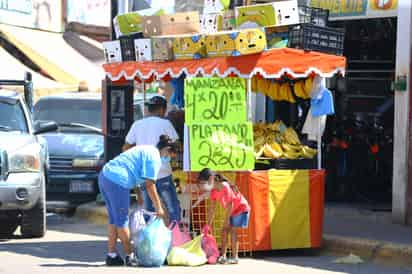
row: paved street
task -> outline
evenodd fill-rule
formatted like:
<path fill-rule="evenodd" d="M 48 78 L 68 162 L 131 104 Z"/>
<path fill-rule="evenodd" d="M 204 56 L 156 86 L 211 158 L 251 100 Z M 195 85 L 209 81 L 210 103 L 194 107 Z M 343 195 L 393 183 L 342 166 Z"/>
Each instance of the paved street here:
<path fill-rule="evenodd" d="M 29 273 L 86 273 L 90 274 L 99 273 L 132 273 L 138 272 L 157 273 L 220 273 L 224 271 L 236 272 L 237 274 L 254 272 L 259 273 L 346 273 L 352 274 L 361 273 L 385 274 L 412 273 L 412 269 L 392 267 L 385 267 L 372 264 L 350 265 L 339 265 L 332 262 L 335 258 L 326 256 L 313 256 L 295 252 L 264 254 L 255 259 L 244 258 L 239 266 L 207 266 L 196 268 L 164 267 L 154 269 L 112 268 L 108 268 L 103 265 L 105 250 L 105 229 L 100 226 L 93 225 L 74 219 L 68 219 L 60 216 L 52 215 L 48 217 L 49 229 L 47 236 L 43 239 L 28 240 L 19 238 L 18 233 L 12 239 L 0 240 L 0 274 Z"/>

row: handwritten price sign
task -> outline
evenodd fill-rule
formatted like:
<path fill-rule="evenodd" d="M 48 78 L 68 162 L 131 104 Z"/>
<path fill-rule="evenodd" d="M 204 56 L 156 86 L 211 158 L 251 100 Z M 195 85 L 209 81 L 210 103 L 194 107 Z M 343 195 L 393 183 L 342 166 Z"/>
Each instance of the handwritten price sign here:
<path fill-rule="evenodd" d="M 235 122 L 246 121 L 246 87 L 245 80 L 240 78 L 194 78 L 185 80 L 185 120 L 186 124 L 191 124 L 195 122 L 209 123 L 222 122 Z"/>
<path fill-rule="evenodd" d="M 199 123 L 189 125 L 190 155 L 191 171 L 199 171 L 206 167 L 219 171 L 246 170 L 250 170 L 254 169 L 254 153 L 253 130 L 252 123 L 248 122 L 242 123 L 217 123 L 213 124 Z"/>

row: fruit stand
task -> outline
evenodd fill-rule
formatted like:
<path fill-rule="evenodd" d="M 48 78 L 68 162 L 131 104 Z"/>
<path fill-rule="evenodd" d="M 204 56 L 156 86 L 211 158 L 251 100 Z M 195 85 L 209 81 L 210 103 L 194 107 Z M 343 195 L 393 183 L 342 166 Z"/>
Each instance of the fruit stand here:
<path fill-rule="evenodd" d="M 316 248 L 321 246 L 323 219 L 324 185 L 325 174 L 318 164 L 318 169 L 305 169 L 283 170 L 274 169 L 241 171 L 225 173 L 232 181 L 236 183 L 251 205 L 251 216 L 249 228 L 240 233 L 240 247 L 243 251 L 306 248 Z M 305 79 L 316 75 L 327 78 L 339 73 L 344 74 L 346 60 L 345 57 L 287 48 L 269 50 L 262 53 L 242 56 L 209 58 L 196 60 L 180 60 L 165 62 L 127 62 L 104 64 L 107 78 L 114 82 L 133 81 L 131 80 L 149 82 L 158 80 L 167 81 L 184 75 L 188 78 L 203 77 L 237 77 L 246 80 L 246 97 L 247 117 L 250 121 L 252 109 L 251 99 L 252 87 L 256 86 L 253 79 L 257 77 L 261 79 L 280 79 L 284 77 L 291 79 Z M 254 150 L 255 156 L 263 156 L 267 158 L 277 158 L 281 150 L 289 159 L 300 158 L 295 154 L 299 152 L 301 157 L 314 157 L 317 151 L 300 144 L 299 137 L 292 129 L 284 128 L 280 121 L 270 125 L 258 124 L 254 125 Z M 198 230 L 206 220 L 206 202 L 202 202 L 191 214 L 193 230 Z M 180 172 L 180 182 L 194 183 L 197 174 L 190 172 Z M 296 92 L 303 97 L 309 93 L 302 88 Z M 185 136 L 185 149 L 189 148 L 191 144 Z M 214 231 L 219 231 L 219 225 L 223 224 L 216 221 Z M 272 139 L 264 137 L 272 132 Z M 217 232 L 216 237 L 219 242 L 219 236 Z M 283 92 L 280 88 L 277 92 Z M 193 188 L 189 188 L 193 193 Z"/>

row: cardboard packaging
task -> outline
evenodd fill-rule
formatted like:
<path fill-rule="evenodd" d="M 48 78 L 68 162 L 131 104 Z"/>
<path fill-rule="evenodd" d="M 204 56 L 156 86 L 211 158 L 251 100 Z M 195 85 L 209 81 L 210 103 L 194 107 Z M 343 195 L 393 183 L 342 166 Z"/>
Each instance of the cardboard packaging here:
<path fill-rule="evenodd" d="M 143 37 L 142 33 L 134 33 L 136 34 L 132 34 L 119 37 L 121 47 L 122 55 L 122 61 L 136 61 L 135 42 L 133 42 L 137 39 L 142 39 Z"/>
<path fill-rule="evenodd" d="M 219 33 L 207 35 L 205 40 L 206 44 L 207 53 L 209 57 L 237 56 L 244 55 L 259 53 L 266 49 L 266 39 L 265 32 L 261 29 L 249 29 L 247 30 L 228 31 Z"/>
<path fill-rule="evenodd" d="M 173 38 L 173 46 L 174 58 L 177 60 L 194 60 L 206 57 L 206 49 L 205 40 L 204 36 L 199 34 L 194 35 L 188 35 L 176 37 Z"/>
<path fill-rule="evenodd" d="M 136 61 L 144 62 L 148 61 L 152 61 L 152 49 L 151 40 L 149 39 L 135 39 L 134 42 L 135 47 Z"/>
<path fill-rule="evenodd" d="M 152 16 L 147 16 L 143 18 L 143 33 L 145 37 L 161 36 L 168 35 L 191 34 L 200 33 L 200 20 L 198 12 L 186 12 L 184 13 L 178 13 L 170 15 Z"/>
<path fill-rule="evenodd" d="M 229 30 L 233 30 L 236 28 L 235 17 L 234 11 L 226 11 L 222 13 L 207 14 L 203 14 L 200 19 L 200 24 L 201 32 L 206 34 L 211 33 L 215 33 L 219 31 Z"/>
<path fill-rule="evenodd" d="M 133 12 L 124 14 L 117 15 L 113 20 L 113 24 L 117 39 L 118 38 L 124 35 L 128 35 L 130 34 L 142 32 L 143 26 L 142 28 L 143 16 L 138 10 L 137 12 Z M 166 13 L 162 10 L 149 14 L 152 15 L 161 15 Z"/>
<path fill-rule="evenodd" d="M 152 54 L 152 60 L 155 61 L 168 61 L 173 60 L 174 56 L 173 55 L 173 38 L 169 37 L 162 36 L 160 37 L 155 37 L 151 38 Z"/>
<path fill-rule="evenodd" d="M 297 0 L 279 0 L 271 3 L 248 6 L 236 7 L 236 24 L 238 28 L 242 29 L 262 27 L 283 26 L 291 25 L 295 24 L 299 24 L 299 13 L 298 9 Z"/>
<path fill-rule="evenodd" d="M 223 11 L 228 9 L 230 4 L 230 0 L 204 0 L 203 13 L 203 14 L 218 13 L 223 12 Z"/>
<path fill-rule="evenodd" d="M 120 41 L 116 40 L 117 41 L 111 41 L 103 42 L 102 45 L 104 50 L 104 54 L 106 63 L 111 63 L 122 62 L 122 55 L 121 50 Z"/>

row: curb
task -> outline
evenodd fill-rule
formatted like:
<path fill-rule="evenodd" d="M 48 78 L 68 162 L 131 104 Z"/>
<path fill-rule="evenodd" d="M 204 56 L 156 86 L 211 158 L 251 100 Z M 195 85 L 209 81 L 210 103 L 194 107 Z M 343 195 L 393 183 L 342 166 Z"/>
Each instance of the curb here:
<path fill-rule="evenodd" d="M 408 245 L 404 245 L 381 241 L 357 238 L 345 237 L 333 235 L 324 235 L 322 251 L 329 254 L 341 256 L 345 256 L 351 254 L 351 253 L 358 256 L 367 261 L 398 266 L 412 266 L 412 246 Z"/>
<path fill-rule="evenodd" d="M 75 218 L 85 220 L 91 223 L 99 225 L 103 225 L 107 224 L 108 216 L 107 211 L 104 205 L 99 205 L 95 202 L 90 203 L 84 204 L 78 207 L 75 214 Z"/>
<path fill-rule="evenodd" d="M 337 256 L 346 256 L 352 253 L 360 257 L 364 260 L 384 264 L 400 266 L 412 266 L 412 245 L 404 245 L 381 241 L 361 238 L 356 238 L 325 234 L 323 238 L 323 244 L 321 250 L 324 253 Z M 103 205 L 99 205 L 95 202 L 79 206 L 76 211 L 75 217 L 79 219 L 85 220 L 91 223 L 99 225 L 103 225 L 107 224 L 108 215 L 106 209 Z"/>

